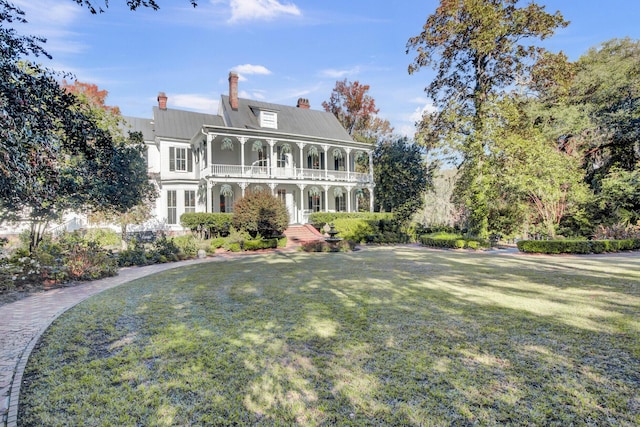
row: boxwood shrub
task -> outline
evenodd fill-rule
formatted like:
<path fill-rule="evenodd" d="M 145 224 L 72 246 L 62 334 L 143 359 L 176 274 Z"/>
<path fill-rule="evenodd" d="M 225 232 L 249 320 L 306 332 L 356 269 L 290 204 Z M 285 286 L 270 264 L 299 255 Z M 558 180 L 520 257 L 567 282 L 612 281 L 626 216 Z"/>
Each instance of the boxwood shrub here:
<path fill-rule="evenodd" d="M 474 238 L 464 238 L 458 235 L 445 233 L 437 233 L 430 235 L 424 235 L 420 237 L 420 243 L 425 246 L 438 248 L 453 249 L 462 249 L 464 248 L 476 250 L 482 248 L 486 248 L 490 246 L 490 243 L 486 240 Z"/>
<path fill-rule="evenodd" d="M 640 239 L 625 239 L 623 240 L 527 240 L 522 240 L 517 243 L 517 247 L 521 252 L 532 253 L 555 254 L 587 254 L 594 253 L 596 254 L 608 252 L 616 252 L 628 250 L 640 250 Z"/>

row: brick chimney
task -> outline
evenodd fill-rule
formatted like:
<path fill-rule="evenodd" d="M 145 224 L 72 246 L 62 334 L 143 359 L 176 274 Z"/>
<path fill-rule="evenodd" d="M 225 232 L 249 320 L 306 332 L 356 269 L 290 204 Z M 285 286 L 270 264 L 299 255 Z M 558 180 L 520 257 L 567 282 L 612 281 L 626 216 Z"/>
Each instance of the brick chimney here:
<path fill-rule="evenodd" d="M 308 99 L 304 98 L 299 98 L 297 102 L 297 108 L 306 109 L 310 109 L 310 104 Z"/>
<path fill-rule="evenodd" d="M 237 73 L 232 70 L 229 74 L 229 99 L 230 105 L 233 110 L 238 110 L 238 78 L 239 78 Z"/>
<path fill-rule="evenodd" d="M 157 99 L 158 103 L 158 108 L 162 110 L 166 110 L 167 108 L 167 102 L 168 98 L 164 92 L 159 92 Z"/>

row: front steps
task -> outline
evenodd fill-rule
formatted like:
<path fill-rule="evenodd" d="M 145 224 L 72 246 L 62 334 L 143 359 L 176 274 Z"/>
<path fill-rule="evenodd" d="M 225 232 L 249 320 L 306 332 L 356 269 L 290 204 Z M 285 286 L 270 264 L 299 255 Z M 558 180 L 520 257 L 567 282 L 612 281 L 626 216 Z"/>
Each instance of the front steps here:
<path fill-rule="evenodd" d="M 324 239 L 324 236 L 310 224 L 303 225 L 292 225 L 287 228 L 284 232 L 284 234 L 287 238 L 287 247 L 292 246 L 297 246 L 307 242 L 315 241 Z"/>

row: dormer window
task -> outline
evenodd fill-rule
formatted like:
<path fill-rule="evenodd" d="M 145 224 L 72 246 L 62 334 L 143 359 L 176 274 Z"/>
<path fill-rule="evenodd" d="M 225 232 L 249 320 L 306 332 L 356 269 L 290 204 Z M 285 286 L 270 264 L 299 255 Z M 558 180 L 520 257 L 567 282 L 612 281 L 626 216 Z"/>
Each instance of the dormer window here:
<path fill-rule="evenodd" d="M 276 129 L 278 128 L 277 123 L 277 113 L 273 111 L 266 111 L 262 110 L 261 112 L 260 110 L 260 126 L 262 127 Z"/>

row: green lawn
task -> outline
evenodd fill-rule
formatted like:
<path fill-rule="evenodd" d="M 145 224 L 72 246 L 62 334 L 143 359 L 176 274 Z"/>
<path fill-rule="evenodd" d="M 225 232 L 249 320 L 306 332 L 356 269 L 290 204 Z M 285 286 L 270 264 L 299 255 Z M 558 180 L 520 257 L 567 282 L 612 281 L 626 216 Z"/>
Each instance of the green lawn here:
<path fill-rule="evenodd" d="M 29 360 L 20 401 L 19 425 L 146 426 L 201 425 L 507 425 L 640 425 L 640 259 L 638 255 L 595 257 L 512 256 L 406 247 L 375 247 L 352 253 L 303 253 L 251 256 L 179 269 L 142 279 L 95 296 L 59 318 L 47 332 Z"/>

